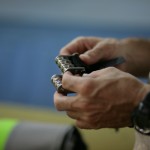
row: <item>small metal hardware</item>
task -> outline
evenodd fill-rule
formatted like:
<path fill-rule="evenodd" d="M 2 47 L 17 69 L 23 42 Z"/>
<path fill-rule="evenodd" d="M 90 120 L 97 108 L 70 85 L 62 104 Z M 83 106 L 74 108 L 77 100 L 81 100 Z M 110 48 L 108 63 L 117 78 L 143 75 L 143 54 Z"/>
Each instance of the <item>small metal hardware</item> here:
<path fill-rule="evenodd" d="M 113 58 L 113 59 L 105 61 L 99 61 L 98 63 L 90 65 L 85 64 L 80 58 L 78 53 L 76 53 L 68 56 L 64 55 L 60 55 L 55 58 L 55 61 L 58 66 L 60 69 L 62 73 L 62 74 L 68 71 L 72 73 L 74 75 L 78 75 L 82 76 L 85 73 L 90 73 L 94 71 L 102 69 L 107 67 L 114 66 L 118 65 L 126 61 L 125 60 L 123 57 L 121 57 Z M 62 85 L 62 75 L 53 75 L 51 78 L 51 80 L 53 84 L 56 88 L 56 90 L 60 93 L 65 94 L 70 93 L 74 93 L 71 91 L 69 91 L 63 88 Z"/>

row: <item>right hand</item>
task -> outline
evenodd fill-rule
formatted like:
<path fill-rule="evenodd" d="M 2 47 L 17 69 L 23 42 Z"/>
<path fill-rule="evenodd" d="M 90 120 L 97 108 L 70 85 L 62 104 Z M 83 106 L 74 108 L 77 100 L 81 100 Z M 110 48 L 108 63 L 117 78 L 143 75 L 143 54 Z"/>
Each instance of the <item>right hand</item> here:
<path fill-rule="evenodd" d="M 131 126 L 131 115 L 134 109 L 150 90 L 150 85 L 145 84 L 130 74 L 119 70 L 114 67 L 109 67 L 104 69 L 98 70 L 86 75 L 82 76 L 74 76 L 69 72 L 65 72 L 62 80 L 62 84 L 64 88 L 70 91 L 74 91 L 76 94 L 68 96 L 61 94 L 57 92 L 54 95 L 54 103 L 56 107 L 59 111 L 66 111 L 68 116 L 76 120 L 76 125 L 81 128 L 88 129 L 110 128 L 118 128 L 122 127 Z"/>

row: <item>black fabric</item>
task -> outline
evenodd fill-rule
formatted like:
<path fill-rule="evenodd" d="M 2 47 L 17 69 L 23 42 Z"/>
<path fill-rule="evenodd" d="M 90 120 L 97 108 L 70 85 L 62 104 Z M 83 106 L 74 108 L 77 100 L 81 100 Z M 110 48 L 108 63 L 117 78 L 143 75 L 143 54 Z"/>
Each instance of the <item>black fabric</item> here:
<path fill-rule="evenodd" d="M 61 150 L 87 150 L 87 146 L 83 140 L 78 130 L 76 130 L 78 129 L 74 127 L 72 128 L 71 128 L 69 132 L 67 132 L 64 138 L 64 140 L 61 147 Z"/>

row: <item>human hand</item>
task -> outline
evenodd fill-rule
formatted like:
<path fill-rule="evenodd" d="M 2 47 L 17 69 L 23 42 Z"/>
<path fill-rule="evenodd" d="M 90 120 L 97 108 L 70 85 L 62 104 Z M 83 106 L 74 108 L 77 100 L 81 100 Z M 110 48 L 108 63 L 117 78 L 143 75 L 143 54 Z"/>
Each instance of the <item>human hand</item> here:
<path fill-rule="evenodd" d="M 79 58 L 87 64 L 93 64 L 101 60 L 108 60 L 117 57 L 121 56 L 125 58 L 126 62 L 117 66 L 116 67 L 123 71 L 128 72 L 136 76 L 147 76 L 150 69 L 149 57 L 150 55 L 150 41 L 148 40 L 141 39 L 135 38 L 128 38 L 122 39 L 108 38 L 88 37 L 79 37 L 77 38 L 76 38 L 60 50 L 60 54 L 63 55 L 70 55 L 74 53 L 77 53 L 81 54 Z"/>
<path fill-rule="evenodd" d="M 76 92 L 76 95 L 70 96 L 65 96 L 61 94 L 56 92 L 54 95 L 54 102 L 57 109 L 61 111 L 66 111 L 68 116 L 76 120 L 76 125 L 80 128 L 90 129 L 109 128 L 114 128 L 125 127 L 131 125 L 131 114 L 133 110 L 146 94 L 150 88 L 149 86 L 143 83 L 133 76 L 127 73 L 121 71 L 113 67 L 108 68 L 93 72 L 82 77 L 78 76 L 74 76 L 69 73 L 68 72 L 64 73 L 62 83 L 64 88 L 72 91 Z"/>
<path fill-rule="evenodd" d="M 87 64 L 93 64 L 102 59 L 103 60 L 108 60 L 112 58 L 114 58 L 121 55 L 120 51 L 119 53 L 117 47 L 119 43 L 119 40 L 112 38 L 107 38 L 89 37 L 78 37 L 72 41 L 60 50 L 60 55 L 70 55 L 74 53 L 78 53 L 82 55 L 80 55 L 81 60 L 82 60 Z"/>

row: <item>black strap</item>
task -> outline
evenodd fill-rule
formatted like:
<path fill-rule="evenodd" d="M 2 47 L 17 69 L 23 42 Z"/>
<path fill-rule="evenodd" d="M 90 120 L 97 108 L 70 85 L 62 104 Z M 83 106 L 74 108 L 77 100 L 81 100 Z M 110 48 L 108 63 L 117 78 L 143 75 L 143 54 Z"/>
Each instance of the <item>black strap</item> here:
<path fill-rule="evenodd" d="M 126 61 L 125 60 L 123 57 L 120 57 L 114 58 L 110 60 L 102 61 L 102 60 L 95 64 L 90 65 L 86 65 L 79 57 L 79 54 L 74 54 L 72 58 L 72 60 L 73 64 L 77 67 L 85 67 L 86 73 L 91 73 L 92 71 L 99 70 L 104 68 L 118 65 Z"/>

